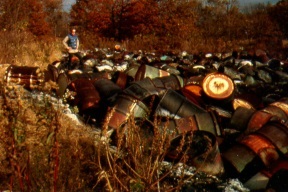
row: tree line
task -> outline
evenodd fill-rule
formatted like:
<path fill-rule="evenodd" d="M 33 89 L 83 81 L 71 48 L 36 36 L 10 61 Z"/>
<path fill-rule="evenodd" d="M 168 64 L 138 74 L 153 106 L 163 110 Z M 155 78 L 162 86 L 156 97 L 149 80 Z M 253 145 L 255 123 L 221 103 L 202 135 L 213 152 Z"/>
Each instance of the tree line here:
<path fill-rule="evenodd" d="M 177 0 L 77 0 L 68 13 L 63 10 L 63 4 L 62 0 L 16 0 L 12 1 L 8 0 L 1 0 L 0 5 L 0 19 L 1 33 L 24 32 L 30 34 L 29 38 L 34 38 L 43 41 L 51 40 L 64 37 L 68 32 L 70 27 L 75 27 L 78 31 L 82 44 L 82 48 L 90 49 L 99 46 L 105 41 L 112 41 L 132 45 L 134 41 L 137 45 L 147 49 L 169 49 L 178 50 L 182 49 L 193 51 L 198 50 L 217 51 L 221 51 L 235 48 L 235 46 L 244 46 L 248 47 L 257 46 L 267 49 L 274 49 L 283 48 L 282 44 L 282 40 L 288 38 L 288 0 L 281 0 L 275 5 L 261 3 L 240 8 L 238 0 Z"/>

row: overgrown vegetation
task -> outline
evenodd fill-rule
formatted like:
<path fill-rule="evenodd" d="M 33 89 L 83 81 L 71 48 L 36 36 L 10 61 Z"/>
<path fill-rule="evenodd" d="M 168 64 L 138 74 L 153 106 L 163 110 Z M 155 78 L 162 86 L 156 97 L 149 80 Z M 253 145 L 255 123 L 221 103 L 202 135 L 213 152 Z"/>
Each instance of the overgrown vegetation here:
<path fill-rule="evenodd" d="M 200 185 L 203 185 L 203 181 L 209 180 L 205 187 L 219 183 L 217 179 L 196 171 L 193 167 L 188 168 L 185 164 L 189 160 L 185 154 L 191 150 L 190 145 L 193 135 L 188 135 L 179 140 L 176 151 L 180 154 L 176 164 L 171 164 L 165 169 L 163 165 L 172 137 L 166 130 L 165 126 L 160 130 L 156 122 L 149 122 L 132 118 L 120 129 L 111 136 L 116 142 L 112 142 L 105 136 L 107 125 L 103 126 L 102 130 L 93 126 L 74 121 L 63 112 L 66 108 L 56 99 L 51 98 L 48 90 L 42 89 L 40 93 L 33 93 L 17 86 L 6 86 L 1 84 L 2 93 L 1 97 L 0 126 L 1 131 L 0 144 L 0 190 L 21 191 L 173 191 L 181 189 L 188 184 L 192 185 L 198 182 L 199 176 L 203 179 Z M 192 169 L 189 175 L 185 174 L 185 170 Z"/>
<path fill-rule="evenodd" d="M 21 191 L 169 191 L 180 190 L 188 180 L 191 184 L 197 183 L 197 178 L 207 176 L 196 173 L 187 177 L 182 171 L 176 181 L 170 170 L 176 170 L 180 164 L 176 164 L 167 171 L 160 170 L 170 138 L 164 134 L 158 134 L 156 122 L 136 122 L 132 118 L 128 124 L 130 132 L 125 132 L 125 126 L 118 136 L 118 141 L 113 148 L 101 134 L 100 129 L 89 125 L 77 124 L 64 114 L 62 106 L 57 101 L 51 102 L 51 91 L 49 87 L 54 86 L 49 84 L 40 90 L 41 94 L 36 97 L 21 87 L 7 87 L 3 83 L 4 72 L 8 64 L 31 66 L 37 66 L 44 71 L 50 63 L 61 58 L 63 48 L 61 40 L 68 31 L 70 24 L 78 28 L 81 42 L 81 49 L 92 49 L 96 47 L 112 48 L 116 43 L 130 51 L 136 50 L 163 51 L 216 52 L 224 52 L 242 48 L 247 49 L 266 48 L 270 54 L 285 59 L 285 50 L 281 43 L 282 38 L 287 37 L 287 27 L 279 15 L 274 21 L 268 16 L 284 11 L 288 2 L 284 1 L 274 7 L 266 6 L 259 6 L 248 13 L 242 13 L 232 4 L 220 4 L 216 0 L 201 9 L 198 1 L 188 1 L 193 9 L 188 10 L 185 4 L 170 4 L 169 9 L 162 9 L 159 18 L 154 18 L 150 11 L 158 11 L 143 8 L 143 4 L 149 1 L 139 1 L 133 4 L 111 4 L 113 1 L 100 1 L 109 3 L 110 7 L 101 18 L 112 18 L 112 21 L 100 20 L 94 6 L 84 5 L 90 8 L 90 14 L 83 12 L 82 3 L 89 3 L 93 1 L 78 1 L 71 13 L 72 23 L 69 18 L 59 7 L 62 1 L 42 1 L 42 5 L 35 1 L 21 0 L 5 0 L 0 2 L 0 39 L 0 64 L 1 76 L 0 93 L 0 128 L 1 132 L 0 141 L 0 190 Z M 139 139 L 151 134 L 156 134 L 152 139 L 146 140 Z M 211 186 L 220 181 L 214 178 L 209 178 Z M 145 26 L 147 21 L 147 13 L 150 21 L 158 21 Z M 100 21 L 107 21 L 106 25 L 100 26 Z M 133 17 L 133 28 L 129 23 Z M 126 19 L 128 23 L 121 23 Z M 147 128 L 142 135 L 143 128 Z M 180 162 L 186 162 L 185 158 Z"/>

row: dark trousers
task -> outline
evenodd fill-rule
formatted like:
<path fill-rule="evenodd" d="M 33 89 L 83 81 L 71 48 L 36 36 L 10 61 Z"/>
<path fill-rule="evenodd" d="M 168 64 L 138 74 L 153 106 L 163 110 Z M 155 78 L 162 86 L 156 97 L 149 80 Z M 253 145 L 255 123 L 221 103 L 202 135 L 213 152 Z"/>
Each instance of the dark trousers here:
<path fill-rule="evenodd" d="M 75 56 L 79 59 L 80 63 L 79 61 L 79 65 L 82 66 L 83 62 L 82 64 L 82 57 L 80 53 L 81 52 L 77 52 L 75 53 L 69 53 L 68 62 L 68 69 L 72 69 L 72 57 Z"/>

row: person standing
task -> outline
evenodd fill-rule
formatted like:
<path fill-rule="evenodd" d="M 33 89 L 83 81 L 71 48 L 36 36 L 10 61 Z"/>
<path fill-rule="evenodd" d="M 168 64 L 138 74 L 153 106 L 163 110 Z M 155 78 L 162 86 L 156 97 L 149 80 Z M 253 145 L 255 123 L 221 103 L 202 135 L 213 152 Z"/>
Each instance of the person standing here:
<path fill-rule="evenodd" d="M 72 69 L 72 58 L 74 55 L 79 58 L 80 63 L 80 67 L 82 64 L 82 57 L 78 49 L 79 47 L 79 39 L 77 35 L 76 34 L 76 30 L 74 27 L 69 34 L 64 38 L 63 43 L 65 47 L 68 51 L 69 56 L 68 63 L 68 69 Z"/>

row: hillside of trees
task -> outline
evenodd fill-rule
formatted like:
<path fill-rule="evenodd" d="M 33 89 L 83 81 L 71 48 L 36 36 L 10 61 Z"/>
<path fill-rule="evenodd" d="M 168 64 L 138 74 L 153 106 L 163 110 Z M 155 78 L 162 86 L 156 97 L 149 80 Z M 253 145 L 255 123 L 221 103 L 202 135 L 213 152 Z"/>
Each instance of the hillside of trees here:
<path fill-rule="evenodd" d="M 272 57 L 286 58 L 283 42 L 288 36 L 288 0 L 281 0 L 276 5 L 266 4 L 258 4 L 240 9 L 238 0 L 207 0 L 203 1 L 195 0 L 182 1 L 166 0 L 135 0 L 131 1 L 121 0 L 77 0 L 68 13 L 63 10 L 63 0 L 17 0 L 13 1 L 4 0 L 0 1 L 0 36 L 2 40 L 0 48 L 2 53 L 0 63 L 13 62 L 23 58 L 23 53 L 31 49 L 34 55 L 41 49 L 45 52 L 44 56 L 51 55 L 52 50 L 61 49 L 61 44 L 60 40 L 68 33 L 70 27 L 76 27 L 81 41 L 81 49 L 90 49 L 107 46 L 120 42 L 128 50 L 138 49 L 147 50 L 184 50 L 194 52 L 220 52 L 229 51 L 241 48 L 249 49 L 260 48 L 267 50 Z M 44 58 L 44 62 L 50 62 L 49 58 Z M 31 48 L 34 43 L 35 51 Z M 50 46 L 49 51 L 45 50 Z"/>

